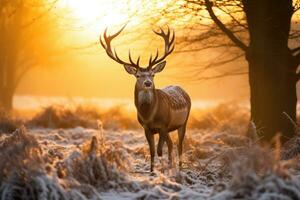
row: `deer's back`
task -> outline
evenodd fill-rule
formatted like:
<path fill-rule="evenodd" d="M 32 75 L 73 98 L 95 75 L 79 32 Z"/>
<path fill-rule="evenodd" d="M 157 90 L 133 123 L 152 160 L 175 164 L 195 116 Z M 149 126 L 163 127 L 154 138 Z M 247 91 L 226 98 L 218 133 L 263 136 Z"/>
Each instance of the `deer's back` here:
<path fill-rule="evenodd" d="M 177 86 L 168 86 L 164 88 L 163 87 L 162 91 L 167 94 L 171 109 L 176 110 L 187 109 L 189 110 L 191 106 L 191 101 L 189 96 L 181 87 Z"/>
<path fill-rule="evenodd" d="M 191 105 L 191 101 L 189 96 L 181 87 L 177 86 L 169 86 L 165 88 L 164 87 L 161 91 L 165 94 L 166 101 L 169 106 L 169 111 L 168 130 L 171 131 L 177 129 L 184 124 L 185 124 L 188 118 L 190 111 Z"/>

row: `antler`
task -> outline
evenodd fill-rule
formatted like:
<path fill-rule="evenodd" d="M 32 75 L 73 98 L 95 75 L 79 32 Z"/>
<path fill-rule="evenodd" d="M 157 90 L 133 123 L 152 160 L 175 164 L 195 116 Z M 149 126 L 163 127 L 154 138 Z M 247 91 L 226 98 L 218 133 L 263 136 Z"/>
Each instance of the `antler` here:
<path fill-rule="evenodd" d="M 137 69 L 141 68 L 140 67 L 139 64 L 140 58 L 139 56 L 136 63 L 132 60 L 131 55 L 129 50 L 129 59 L 130 63 L 125 62 L 120 59 L 117 54 L 115 48 L 113 52 L 111 46 L 111 41 L 121 33 L 126 26 L 125 24 L 118 32 L 112 35 L 108 36 L 107 35 L 107 27 L 105 30 L 103 35 L 104 41 L 102 41 L 102 37 L 100 35 L 100 39 L 99 39 L 102 46 L 105 50 L 108 56 L 117 62 L 124 65 L 129 65 L 136 68 Z"/>
<path fill-rule="evenodd" d="M 164 55 L 160 58 L 158 60 L 158 51 L 157 49 L 156 55 L 152 61 L 152 55 L 150 56 L 148 69 L 150 69 L 155 65 L 159 63 L 165 59 L 169 54 L 171 54 L 174 49 L 175 45 L 174 46 L 175 34 L 174 30 L 172 36 L 170 39 L 171 33 L 169 27 L 167 33 L 164 32 L 162 28 L 160 28 L 161 32 L 157 32 L 153 30 L 154 33 L 160 36 L 164 39 L 165 45 L 165 50 Z"/>

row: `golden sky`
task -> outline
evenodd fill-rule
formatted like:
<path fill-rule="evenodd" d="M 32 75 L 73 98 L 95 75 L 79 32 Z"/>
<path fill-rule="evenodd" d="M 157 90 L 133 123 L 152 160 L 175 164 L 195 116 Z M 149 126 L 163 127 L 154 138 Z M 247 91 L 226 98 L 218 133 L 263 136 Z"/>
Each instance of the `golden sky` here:
<path fill-rule="evenodd" d="M 152 33 L 153 21 L 144 18 L 147 12 L 158 13 L 158 15 L 153 15 L 155 20 L 160 18 L 158 11 L 169 3 L 170 0 L 161 1 L 129 0 L 61 0 L 58 5 L 57 9 L 62 20 L 60 34 L 60 44 L 62 48 L 69 49 L 61 53 L 64 58 L 63 62 L 56 65 L 38 67 L 30 71 L 23 79 L 17 90 L 17 94 L 51 95 L 58 96 L 68 96 L 132 98 L 135 81 L 134 77 L 127 74 L 122 66 L 109 58 L 104 52 L 99 44 L 90 49 L 79 48 L 99 41 L 99 36 L 108 26 L 108 32 L 112 33 L 126 23 L 128 23 L 124 31 L 113 43 L 119 55 L 124 59 L 128 59 L 128 50 L 131 49 L 132 55 L 136 58 L 141 55 L 142 63 L 146 64 L 151 53 L 154 53 L 158 47 L 162 52 L 163 42 L 156 34 Z M 230 80 L 226 79 L 206 82 L 195 82 L 190 79 L 189 69 L 184 66 L 201 65 L 197 60 L 206 59 L 214 55 L 214 52 L 206 52 L 203 54 L 174 54 L 167 58 L 167 65 L 164 71 L 156 75 L 155 80 L 155 84 L 157 88 L 163 87 L 169 85 L 181 85 L 190 93 L 193 98 L 222 99 L 227 99 L 248 98 L 248 89 L 246 77 L 235 77 Z M 170 27 L 176 30 L 176 25 L 179 21 L 174 20 L 169 23 Z M 244 90 L 232 89 L 233 82 Z M 140 29 L 150 34 L 141 34 L 135 29 Z"/>

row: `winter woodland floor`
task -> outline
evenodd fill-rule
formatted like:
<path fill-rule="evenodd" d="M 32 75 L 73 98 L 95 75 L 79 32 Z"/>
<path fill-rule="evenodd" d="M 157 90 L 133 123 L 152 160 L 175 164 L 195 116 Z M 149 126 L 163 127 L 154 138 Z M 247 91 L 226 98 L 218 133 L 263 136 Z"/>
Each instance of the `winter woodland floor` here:
<path fill-rule="evenodd" d="M 265 200 L 272 199 L 286 200 L 291 199 L 300 199 L 300 164 L 297 154 L 300 150 L 300 140 L 296 138 L 288 147 L 282 147 L 275 141 L 274 148 L 263 148 L 256 145 L 255 138 L 256 127 L 252 126 L 250 134 L 254 140 L 250 140 L 246 135 L 245 129 L 241 128 L 238 123 L 230 124 L 226 122 L 214 129 L 205 128 L 201 129 L 193 127 L 188 129 L 184 143 L 184 162 L 183 169 L 178 170 L 176 159 L 171 170 L 167 163 L 167 149 L 165 144 L 163 160 L 156 159 L 155 173 L 149 174 L 149 155 L 148 146 L 143 132 L 139 129 L 109 128 L 103 129 L 100 123 L 98 128 L 54 128 L 22 127 L 13 133 L 1 134 L 0 141 L 0 200 L 21 199 L 48 199 L 52 200 L 65 199 L 77 200 L 82 199 L 218 199 L 261 199 Z M 177 134 L 172 132 L 173 142 L 176 144 Z M 177 159 L 176 146 L 175 145 L 173 157 Z"/>

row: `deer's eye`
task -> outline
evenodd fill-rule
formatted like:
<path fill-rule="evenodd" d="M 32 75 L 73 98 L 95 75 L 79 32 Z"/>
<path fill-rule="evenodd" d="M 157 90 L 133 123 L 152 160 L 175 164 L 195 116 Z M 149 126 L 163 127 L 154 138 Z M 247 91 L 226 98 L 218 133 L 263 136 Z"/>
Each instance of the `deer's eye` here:
<path fill-rule="evenodd" d="M 136 78 L 139 78 L 140 76 L 141 75 L 136 75 Z"/>
<path fill-rule="evenodd" d="M 151 74 L 152 77 L 154 77 L 154 74 Z"/>

